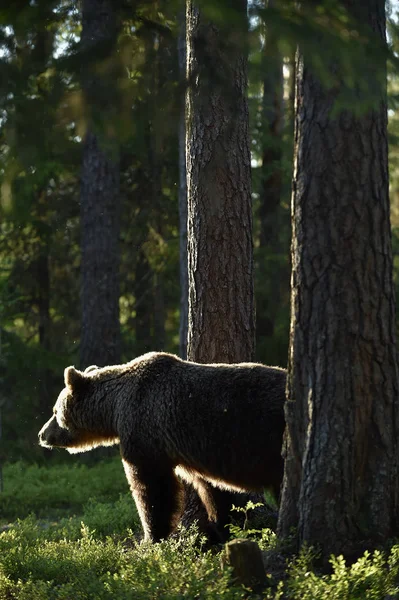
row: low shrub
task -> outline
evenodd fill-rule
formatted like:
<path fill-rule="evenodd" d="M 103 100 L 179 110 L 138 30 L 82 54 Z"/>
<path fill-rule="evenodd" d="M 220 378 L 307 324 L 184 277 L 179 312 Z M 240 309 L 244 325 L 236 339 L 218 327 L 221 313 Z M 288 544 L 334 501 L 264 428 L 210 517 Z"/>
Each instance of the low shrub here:
<path fill-rule="evenodd" d="M 77 540 L 65 539 L 63 528 L 44 529 L 35 518 L 32 516 L 19 522 L 0 534 L 0 599 L 29 598 L 44 600 L 97 599 L 136 599 L 151 600 L 155 599 L 200 598 L 235 600 L 246 596 L 242 588 L 232 586 L 229 571 L 221 571 L 219 556 L 214 553 L 201 551 L 201 544 L 195 530 L 185 532 L 178 538 L 168 540 L 159 544 L 141 544 L 134 540 L 132 532 L 126 531 L 124 540 L 116 540 L 110 537 L 100 538 L 83 523 Z"/>

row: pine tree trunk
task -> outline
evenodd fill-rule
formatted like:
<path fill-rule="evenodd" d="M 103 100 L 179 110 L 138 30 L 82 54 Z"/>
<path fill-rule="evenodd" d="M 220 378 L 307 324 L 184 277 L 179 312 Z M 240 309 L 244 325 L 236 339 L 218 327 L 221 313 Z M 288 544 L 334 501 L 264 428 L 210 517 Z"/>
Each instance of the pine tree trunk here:
<path fill-rule="evenodd" d="M 82 326 L 80 360 L 82 368 L 94 363 L 100 366 L 120 362 L 119 292 L 119 251 L 118 247 L 119 227 L 119 168 L 118 143 L 112 131 L 112 123 L 108 122 L 115 111 L 109 93 L 115 83 L 112 79 L 112 62 L 115 58 L 115 46 L 119 29 L 118 17 L 114 2 L 110 0 L 82 0 L 82 24 L 81 47 L 86 53 L 86 63 L 82 70 L 82 82 L 88 119 L 88 129 L 84 139 L 83 160 L 81 179 L 81 239 L 82 259 L 81 263 L 82 281 Z"/>
<path fill-rule="evenodd" d="M 50 304 L 50 288 L 49 253 L 48 240 L 44 240 L 40 245 L 40 252 L 36 264 L 38 299 L 37 297 L 39 324 L 38 322 L 39 344 L 43 352 L 43 357 L 47 359 L 50 355 L 51 347 L 51 327 Z M 51 395 L 51 370 L 44 366 L 47 362 L 43 361 L 43 365 L 40 369 L 40 408 L 43 416 L 47 413 L 53 402 Z"/>
<path fill-rule="evenodd" d="M 151 332 L 152 316 L 151 303 L 152 305 L 152 287 L 151 282 L 153 277 L 150 265 L 142 246 L 138 250 L 135 274 L 134 293 L 136 301 L 135 304 L 135 317 L 134 321 L 136 342 L 135 343 L 135 348 L 137 355 L 143 354 L 152 350 L 152 336 Z M 144 224 L 138 231 L 146 231 L 146 225 Z"/>
<path fill-rule="evenodd" d="M 163 141 L 162 132 L 157 128 L 158 118 L 158 101 L 160 97 L 164 75 L 161 63 L 161 59 L 163 52 L 163 41 L 159 39 L 155 31 L 150 31 L 146 41 L 146 53 L 148 64 L 152 65 L 149 80 L 151 92 L 148 104 L 148 119 L 145 139 L 147 147 L 147 160 L 149 176 L 147 194 L 150 209 L 149 214 L 154 231 L 160 240 L 164 239 L 163 222 L 163 189 L 162 166 L 163 159 L 162 155 Z M 164 350 L 165 344 L 165 319 L 166 321 L 164 278 L 161 265 L 153 271 L 152 292 L 153 334 L 154 344 L 153 349 Z"/>
<path fill-rule="evenodd" d="M 279 231 L 278 222 L 282 180 L 281 162 L 282 156 L 283 82 L 283 59 L 278 46 L 278 38 L 272 27 L 267 27 L 266 38 L 263 53 L 263 70 L 264 74 L 262 108 L 262 174 L 261 197 L 259 214 L 260 224 L 260 234 L 259 243 L 262 248 L 268 247 L 271 251 L 275 250 Z M 268 0 L 268 7 L 275 8 L 276 0 Z"/>
<path fill-rule="evenodd" d="M 187 1 L 187 83 L 186 142 L 188 221 L 188 272 L 189 290 L 187 358 L 199 362 L 239 362 L 254 359 L 254 310 L 250 156 L 248 128 L 246 49 L 245 45 L 247 29 L 246 1 L 235 0 L 229 4 L 228 19 L 223 23 L 210 23 L 191 2 Z M 216 490 L 219 516 L 223 523 L 232 505 L 246 504 L 247 496 Z M 198 495 L 188 494 L 184 522 L 190 522 L 186 514 L 194 515 L 201 523 L 208 522 Z M 212 542 L 226 537 L 226 528 L 220 527 L 215 529 L 210 522 L 205 531 Z"/>
<path fill-rule="evenodd" d="M 166 314 L 165 307 L 165 300 L 164 277 L 161 272 L 154 273 L 154 302 L 153 306 L 154 314 L 154 347 L 162 351 L 165 349 L 165 342 L 166 338 L 165 327 Z"/>
<path fill-rule="evenodd" d="M 179 353 L 181 358 L 185 359 L 187 355 L 188 315 L 188 266 L 187 243 L 187 190 L 186 167 L 186 152 L 185 95 L 183 91 L 186 81 L 186 44 L 185 40 L 186 32 L 186 23 L 184 10 L 183 10 L 179 20 L 178 55 L 180 80 L 181 86 L 181 97 L 178 134 L 179 154 L 179 189 L 178 193 L 179 211 L 179 241 L 180 263 L 180 315 L 179 338 Z"/>
<path fill-rule="evenodd" d="M 373 90 L 380 90 L 379 101 L 375 108 L 357 117 L 347 110 L 337 115 L 331 113 L 336 90 L 324 90 L 307 64 L 299 57 L 297 73 L 296 145 L 292 213 L 293 226 L 292 249 L 292 301 L 288 388 L 285 474 L 279 520 L 279 534 L 288 535 L 292 527 L 297 527 L 297 541 L 319 545 L 326 555 L 337 553 L 356 554 L 369 544 L 374 545 L 398 534 L 398 380 L 395 332 L 395 302 L 392 278 L 392 257 L 388 194 L 386 93 L 377 77 L 384 72 L 383 62 L 363 69 Z M 346 0 L 345 4 L 354 16 L 371 27 L 380 40 L 385 41 L 384 0 Z"/>
<path fill-rule="evenodd" d="M 188 358 L 200 362 L 234 362 L 253 359 L 254 346 L 253 258 L 249 137 L 248 128 L 246 45 L 247 21 L 245 0 L 233 0 L 224 22 L 210 23 L 190 1 L 187 5 L 187 146 L 188 240 L 189 308 Z"/>
<path fill-rule="evenodd" d="M 277 313 L 281 305 L 281 287 L 280 282 L 285 280 L 288 284 L 288 278 L 282 274 L 280 261 L 276 260 L 280 249 L 282 230 L 281 206 L 282 174 L 282 132 L 283 110 L 283 58 L 278 46 L 278 36 L 271 26 L 266 28 L 266 34 L 262 57 L 263 89 L 261 120 L 261 141 L 262 155 L 261 178 L 258 218 L 260 227 L 259 232 L 259 242 L 256 254 L 257 270 L 256 302 L 257 306 L 257 325 L 256 329 L 257 341 L 262 343 L 262 339 L 274 336 Z M 277 0 L 268 0 L 266 3 L 269 8 L 275 8 Z"/>
<path fill-rule="evenodd" d="M 37 305 L 38 327 L 38 335 L 39 345 L 42 352 L 41 365 L 39 369 L 39 405 L 42 416 L 44 417 L 54 402 L 51 396 L 51 370 L 47 366 L 52 344 L 52 322 L 50 310 L 51 295 L 50 282 L 50 265 L 51 229 L 49 225 L 49 220 L 48 199 L 44 188 L 37 191 L 36 204 L 32 216 L 36 224 L 35 231 L 35 237 L 37 238 L 36 253 L 36 258 L 32 265 L 36 284 L 35 295 L 35 301 Z M 40 41 L 42 36 L 38 36 Z"/>
<path fill-rule="evenodd" d="M 292 50 L 287 60 L 287 65 L 289 73 L 288 78 L 287 86 L 288 90 L 287 97 L 285 103 L 285 128 L 290 136 L 294 137 L 295 123 L 295 104 L 296 60 L 296 51 Z"/>

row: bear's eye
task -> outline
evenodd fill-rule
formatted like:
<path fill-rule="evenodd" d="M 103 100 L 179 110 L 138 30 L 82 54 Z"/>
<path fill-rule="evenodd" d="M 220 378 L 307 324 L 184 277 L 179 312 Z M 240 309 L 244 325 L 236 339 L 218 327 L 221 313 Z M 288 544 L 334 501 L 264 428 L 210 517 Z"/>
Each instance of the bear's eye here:
<path fill-rule="evenodd" d="M 55 408 L 53 408 L 53 413 L 55 417 L 57 413 L 57 409 Z"/>

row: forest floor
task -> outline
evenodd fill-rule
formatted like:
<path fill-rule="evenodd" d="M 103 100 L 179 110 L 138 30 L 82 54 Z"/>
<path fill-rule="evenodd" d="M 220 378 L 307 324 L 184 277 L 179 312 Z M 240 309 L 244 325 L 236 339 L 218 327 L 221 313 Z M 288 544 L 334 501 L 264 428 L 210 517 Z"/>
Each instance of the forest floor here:
<path fill-rule="evenodd" d="M 144 544 L 139 542 L 141 531 L 138 517 L 119 460 L 110 459 L 91 466 L 77 463 L 76 458 L 68 464 L 29 465 L 23 462 L 5 465 L 3 470 L 4 488 L 0 495 L 0 600 L 80 600 L 97 599 L 129 600 L 178 599 L 184 598 L 232 600 L 251 597 L 266 600 L 326 600 L 385 600 L 399 598 L 399 545 L 391 544 L 387 551 L 364 556 L 351 566 L 347 566 L 342 557 L 332 558 L 332 569 L 329 575 L 319 573 L 314 568 L 316 553 L 310 549 L 304 549 L 299 556 L 287 560 L 287 554 L 271 529 L 256 531 L 232 530 L 234 536 L 255 538 L 263 552 L 269 584 L 262 593 L 255 594 L 233 583 L 230 569 L 222 566 L 222 550 L 204 551 L 203 540 L 193 528 L 159 544 Z"/>

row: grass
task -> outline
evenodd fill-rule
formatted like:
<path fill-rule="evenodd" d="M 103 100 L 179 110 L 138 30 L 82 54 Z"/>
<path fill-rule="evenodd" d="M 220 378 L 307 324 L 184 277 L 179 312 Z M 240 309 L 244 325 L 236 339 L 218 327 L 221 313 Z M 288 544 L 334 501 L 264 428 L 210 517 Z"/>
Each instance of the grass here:
<path fill-rule="evenodd" d="M 222 569 L 220 552 L 204 552 L 201 548 L 201 538 L 195 530 L 181 531 L 179 536 L 158 544 L 142 544 L 138 541 L 141 529 L 119 459 L 105 461 L 90 467 L 75 463 L 42 467 L 20 463 L 7 465 L 4 469 L 4 491 L 0 496 L 0 600 L 80 600 L 96 599 L 131 600 L 180 599 L 185 598 L 234 600 L 248 597 L 248 590 L 233 584 L 229 569 Z M 287 565 L 281 557 L 283 549 L 271 530 L 241 532 L 236 528 L 233 534 L 257 539 L 265 554 L 269 570 L 273 572 L 271 557 L 275 553 L 283 567 L 269 575 L 270 587 L 256 597 L 263 600 L 382 600 L 399 598 L 399 545 L 392 545 L 384 552 L 367 553 L 353 565 L 346 565 L 342 557 L 331 558 L 331 574 L 322 574 L 314 568 L 315 553 L 306 548 Z"/>
<path fill-rule="evenodd" d="M 119 457 L 89 467 L 75 461 L 68 464 L 60 464 L 49 466 L 30 465 L 20 462 L 5 465 L 3 469 L 4 489 L 0 496 L 0 525 L 5 521 L 25 517 L 32 513 L 39 518 L 55 518 L 82 512 L 83 507 L 91 500 L 98 502 L 114 502 L 119 499 L 121 494 L 129 494 L 128 487 Z"/>

